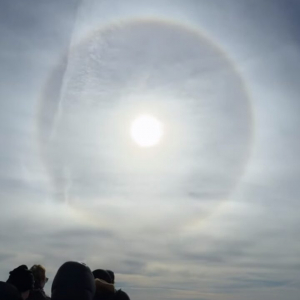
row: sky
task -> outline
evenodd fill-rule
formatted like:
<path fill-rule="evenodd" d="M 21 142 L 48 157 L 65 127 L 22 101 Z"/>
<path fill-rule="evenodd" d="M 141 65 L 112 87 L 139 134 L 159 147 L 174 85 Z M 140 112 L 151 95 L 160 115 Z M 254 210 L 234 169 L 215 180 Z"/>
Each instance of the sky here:
<path fill-rule="evenodd" d="M 114 270 L 116 277 L 116 286 L 126 291 L 133 300 L 161 299 L 226 300 L 293 300 L 299 299 L 300 273 L 300 228 L 299 207 L 300 149 L 299 116 L 300 24 L 299 20 L 300 4 L 297 0 L 198 0 L 154 0 L 150 1 L 92 0 L 1 0 L 0 5 L 0 175 L 0 280 L 7 280 L 9 271 L 21 264 L 44 264 L 49 280 L 45 290 L 50 294 L 52 281 L 59 266 L 68 259 L 84 262 L 92 269 L 101 268 Z M 133 121 L 143 114 L 151 115 L 163 124 L 164 134 L 157 146 L 142 149 L 131 139 L 130 128 Z"/>

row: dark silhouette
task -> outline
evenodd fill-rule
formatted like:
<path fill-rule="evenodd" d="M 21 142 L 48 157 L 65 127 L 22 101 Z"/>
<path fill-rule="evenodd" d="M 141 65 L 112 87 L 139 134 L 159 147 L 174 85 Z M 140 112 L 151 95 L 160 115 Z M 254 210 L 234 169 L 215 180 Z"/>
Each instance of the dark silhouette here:
<path fill-rule="evenodd" d="M 114 272 L 110 270 L 106 270 L 106 271 L 109 275 L 111 279 L 111 283 L 114 284 L 115 282 L 115 277 Z"/>
<path fill-rule="evenodd" d="M 33 289 L 34 285 L 34 278 L 32 272 L 28 269 L 26 265 L 21 265 L 9 273 L 10 275 L 7 281 L 7 283 L 8 283 L 14 286 L 19 292 L 23 300 L 27 299 L 31 290 Z"/>
<path fill-rule="evenodd" d="M 86 265 L 76 262 L 65 262 L 59 269 L 53 281 L 51 292 L 51 300 L 92 300 L 94 296 L 95 292 L 95 284 L 94 277 L 90 269 Z"/>
<path fill-rule="evenodd" d="M 0 299 L 3 300 L 22 300 L 21 296 L 18 290 L 12 285 L 4 282 L 0 282 Z"/>
<path fill-rule="evenodd" d="M 28 299 L 29 300 L 50 300 L 50 297 L 47 296 L 44 290 L 44 287 L 48 280 L 48 278 L 46 276 L 46 271 L 44 267 L 40 265 L 33 265 L 30 270 L 33 274 L 35 282 L 34 285 L 34 289 L 30 291 L 30 293 Z"/>
<path fill-rule="evenodd" d="M 116 291 L 115 296 L 115 300 L 130 300 L 130 299 L 127 293 L 123 291 L 120 289 Z"/>
<path fill-rule="evenodd" d="M 118 300 L 130 300 L 129 296 L 123 291 L 120 289 L 121 290 L 116 290 L 114 285 L 115 281 L 115 276 L 113 271 L 109 270 L 106 270 L 98 269 L 92 272 L 95 278 L 96 286 L 96 293 L 94 299 L 97 300 L 107 300 L 111 299 Z"/>
<path fill-rule="evenodd" d="M 115 289 L 113 283 L 112 285 L 112 280 L 110 276 L 107 271 L 100 269 L 96 269 L 98 270 L 93 271 L 93 273 L 95 280 L 96 287 L 96 291 L 94 299 L 97 300 L 107 300 L 114 299 L 115 295 Z"/>
<path fill-rule="evenodd" d="M 109 273 L 108 272 L 108 271 L 101 269 L 97 269 L 92 272 L 93 274 L 95 279 L 99 279 L 106 282 L 110 284 L 113 284 L 113 281 Z"/>
<path fill-rule="evenodd" d="M 115 299 L 118 300 L 130 300 L 129 296 L 125 292 L 120 289 L 115 291 Z M 115 284 L 115 275 L 113 271 L 109 270 L 107 270 L 108 275 L 109 274 L 112 281 L 112 284 Z"/>
<path fill-rule="evenodd" d="M 44 291 L 44 287 L 48 280 L 45 268 L 41 265 L 34 265 L 29 271 L 26 265 L 22 265 L 10 272 L 7 282 L 0 282 L 0 300 L 86 300 L 130 300 L 129 296 L 121 289 L 116 290 L 114 285 L 115 279 L 115 275 L 113 271 L 109 270 L 97 269 L 92 272 L 85 264 L 70 261 L 63 264 L 58 270 L 54 278 L 51 289 L 51 299 Z"/>

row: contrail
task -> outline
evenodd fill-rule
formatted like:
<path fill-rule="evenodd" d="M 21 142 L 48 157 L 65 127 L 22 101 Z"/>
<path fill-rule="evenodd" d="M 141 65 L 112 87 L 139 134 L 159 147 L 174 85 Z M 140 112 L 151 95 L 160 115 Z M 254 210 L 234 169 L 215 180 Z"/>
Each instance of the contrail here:
<path fill-rule="evenodd" d="M 65 169 L 67 167 L 63 165 L 56 155 L 52 153 L 50 148 L 52 147 L 56 139 L 59 125 L 63 115 L 63 97 L 66 75 L 68 71 L 69 58 L 74 38 L 74 35 L 78 27 L 78 17 L 82 8 L 84 5 L 85 0 L 78 0 L 74 9 L 74 21 L 71 27 L 71 31 L 65 49 L 64 54 L 59 61 L 57 66 L 52 73 L 48 83 L 46 86 L 45 94 L 45 98 L 43 101 L 42 116 L 39 125 L 39 129 L 40 133 L 39 140 L 41 147 L 42 156 L 44 160 L 54 186 L 54 190 L 55 198 L 65 202 L 69 202 L 69 191 L 72 184 L 70 175 L 70 171 Z"/>

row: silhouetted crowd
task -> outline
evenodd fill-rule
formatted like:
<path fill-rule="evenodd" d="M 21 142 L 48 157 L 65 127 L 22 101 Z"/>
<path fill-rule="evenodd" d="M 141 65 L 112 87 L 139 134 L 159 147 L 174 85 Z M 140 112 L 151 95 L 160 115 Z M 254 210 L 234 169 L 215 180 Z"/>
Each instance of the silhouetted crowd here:
<path fill-rule="evenodd" d="M 9 274 L 9 279 L 5 282 L 0 282 L 0 300 L 87 300 L 130 300 L 129 296 L 124 291 L 115 289 L 115 273 L 109 270 L 98 269 L 92 272 L 89 267 L 82 263 L 76 262 L 65 262 L 58 270 L 54 278 L 51 289 L 51 297 L 47 296 L 44 290 L 44 287 L 48 280 L 46 276 L 46 271 L 44 267 L 40 265 L 35 265 L 29 270 L 26 265 L 22 265 L 13 270 Z"/>

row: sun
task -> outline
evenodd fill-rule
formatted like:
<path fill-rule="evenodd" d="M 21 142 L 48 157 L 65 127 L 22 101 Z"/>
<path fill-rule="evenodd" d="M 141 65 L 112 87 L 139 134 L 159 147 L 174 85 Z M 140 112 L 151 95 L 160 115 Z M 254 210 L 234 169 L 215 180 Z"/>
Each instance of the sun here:
<path fill-rule="evenodd" d="M 154 117 L 150 115 L 140 115 L 132 122 L 130 130 L 131 136 L 134 142 L 140 146 L 141 147 L 151 147 L 157 145 L 160 141 L 163 135 L 163 126 L 161 122 L 157 119 Z"/>

